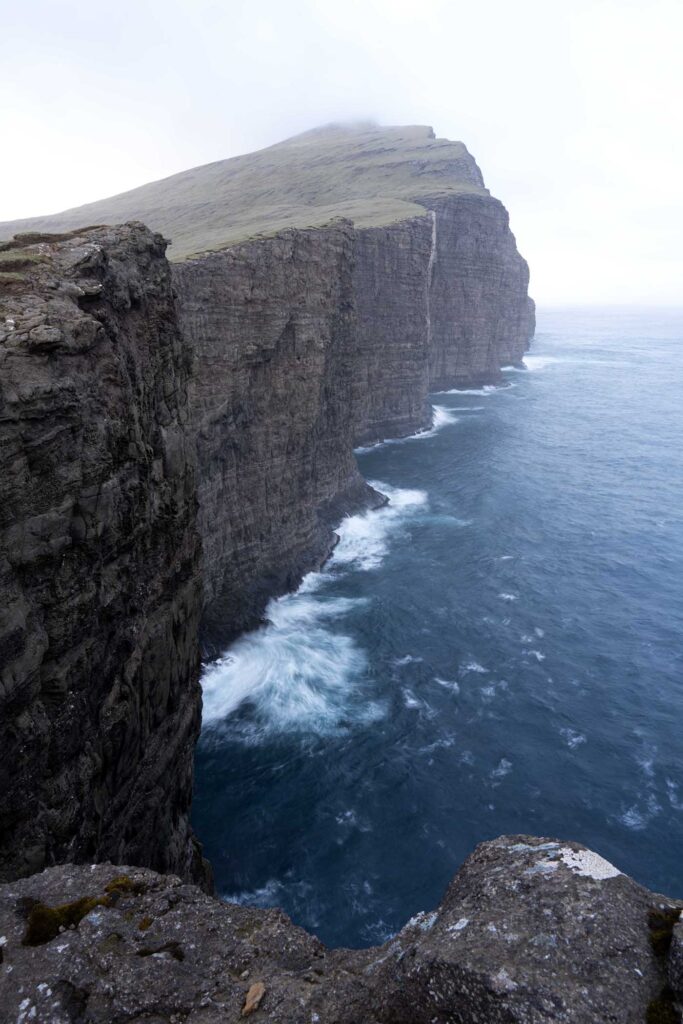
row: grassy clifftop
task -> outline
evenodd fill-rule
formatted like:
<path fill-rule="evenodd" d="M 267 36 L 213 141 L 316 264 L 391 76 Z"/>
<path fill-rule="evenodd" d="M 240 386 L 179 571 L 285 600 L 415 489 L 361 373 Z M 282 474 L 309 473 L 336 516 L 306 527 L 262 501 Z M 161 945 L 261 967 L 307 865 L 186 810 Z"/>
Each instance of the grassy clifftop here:
<path fill-rule="evenodd" d="M 434 138 L 433 129 L 423 126 L 389 127 L 362 124 L 356 125 L 334 125 L 316 129 L 256 152 L 198 167 L 113 197 L 50 216 L 0 223 L 0 238 L 8 238 L 18 231 L 39 230 L 62 231 L 88 224 L 117 223 L 138 219 L 173 240 L 168 254 L 174 261 L 261 234 L 269 234 L 287 227 L 317 226 L 339 216 L 351 218 L 360 226 L 383 225 L 424 212 L 419 200 L 453 193 L 472 192 L 487 194 L 479 169 L 463 143 Z"/>

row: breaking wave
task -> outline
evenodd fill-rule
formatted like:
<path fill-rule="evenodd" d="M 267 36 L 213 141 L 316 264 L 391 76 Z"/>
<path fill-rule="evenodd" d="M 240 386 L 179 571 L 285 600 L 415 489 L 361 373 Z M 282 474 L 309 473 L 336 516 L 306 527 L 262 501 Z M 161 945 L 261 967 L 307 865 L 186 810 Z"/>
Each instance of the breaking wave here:
<path fill-rule="evenodd" d="M 425 439 L 433 436 L 446 426 L 457 422 L 458 418 L 453 410 L 445 406 L 436 405 L 432 407 L 432 427 L 422 429 L 406 437 L 391 438 L 366 446 L 362 446 L 355 449 L 355 454 L 363 454 L 386 446 L 403 444 L 411 441 Z"/>
<path fill-rule="evenodd" d="M 396 488 L 374 481 L 373 486 L 387 495 L 389 504 L 379 509 L 345 518 L 338 529 L 339 541 L 324 573 L 308 573 L 297 592 L 270 601 L 266 611 L 266 625 L 239 638 L 224 655 L 206 668 L 202 678 L 204 727 L 217 727 L 231 719 L 231 732 L 248 742 L 257 742 L 275 733 L 307 732 L 322 735 L 338 732 L 355 723 L 372 721 L 383 714 L 383 706 L 367 698 L 364 688 L 367 666 L 366 654 L 351 637 L 336 628 L 346 615 L 366 603 L 364 598 L 344 598 L 325 595 L 325 587 L 345 572 L 377 569 L 388 551 L 390 535 L 406 516 L 426 505 L 427 495 L 422 491 Z"/>
<path fill-rule="evenodd" d="M 389 498 L 389 504 L 377 510 L 344 518 L 337 531 L 339 541 L 332 556 L 331 566 L 345 565 L 364 570 L 376 569 L 381 563 L 387 553 L 390 535 L 407 515 L 427 505 L 427 496 L 425 491 L 395 488 L 377 481 L 370 481 L 371 486 L 383 493 Z"/>

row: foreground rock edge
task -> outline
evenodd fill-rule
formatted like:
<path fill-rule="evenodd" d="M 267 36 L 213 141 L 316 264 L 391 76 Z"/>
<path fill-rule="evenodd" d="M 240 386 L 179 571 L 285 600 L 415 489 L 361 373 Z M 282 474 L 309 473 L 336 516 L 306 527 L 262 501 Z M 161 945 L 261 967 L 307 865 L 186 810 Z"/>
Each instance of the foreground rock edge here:
<path fill-rule="evenodd" d="M 0 887 L 0 1017 L 8 1021 L 64 1024 L 144 1021 L 207 1024 L 242 1020 L 322 1024 L 444 1024 L 566 1022 L 631 1022 L 680 1020 L 679 1000 L 683 997 L 683 926 L 677 922 L 683 903 L 652 894 L 595 853 L 577 843 L 524 836 L 506 836 L 480 845 L 457 873 L 436 911 L 419 913 L 383 946 L 362 950 L 329 950 L 276 909 L 264 910 L 224 903 L 173 876 L 109 864 L 56 867 Z"/>

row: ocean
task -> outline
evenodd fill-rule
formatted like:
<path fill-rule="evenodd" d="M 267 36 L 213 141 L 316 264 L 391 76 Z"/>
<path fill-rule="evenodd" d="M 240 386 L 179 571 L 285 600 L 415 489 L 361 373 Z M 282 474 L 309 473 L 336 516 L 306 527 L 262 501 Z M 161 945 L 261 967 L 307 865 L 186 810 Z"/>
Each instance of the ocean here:
<path fill-rule="evenodd" d="M 505 370 L 505 386 L 433 395 L 434 427 L 428 433 L 357 452 L 360 471 L 392 500 L 386 508 L 343 521 L 338 548 L 322 572 L 309 575 L 298 592 L 270 603 L 268 625 L 243 637 L 203 672 L 204 721 L 197 752 L 193 824 L 213 865 L 220 897 L 252 905 L 279 907 L 330 945 L 359 947 L 384 941 L 418 911 L 435 908 L 454 872 L 478 843 L 506 832 L 580 840 L 653 890 L 683 898 L 683 773 L 683 311 L 608 309 L 539 310 L 537 334 L 522 369 Z"/>

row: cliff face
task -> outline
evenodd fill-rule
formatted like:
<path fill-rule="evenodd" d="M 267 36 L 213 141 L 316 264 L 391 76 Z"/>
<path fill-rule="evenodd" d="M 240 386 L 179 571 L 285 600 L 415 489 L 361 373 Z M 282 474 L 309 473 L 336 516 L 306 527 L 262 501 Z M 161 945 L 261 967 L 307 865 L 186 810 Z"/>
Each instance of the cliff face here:
<path fill-rule="evenodd" d="M 221 643 L 257 622 L 269 597 L 295 586 L 304 572 L 320 565 L 334 546 L 333 526 L 344 514 L 377 503 L 378 497 L 360 476 L 352 452 L 353 430 L 352 391 L 360 361 L 352 286 L 354 232 L 348 221 L 322 230 L 290 230 L 178 265 L 173 269 L 182 329 L 196 351 L 196 375 L 193 385 L 193 426 L 198 436 L 200 525 L 204 547 L 205 635 Z"/>
<path fill-rule="evenodd" d="M 431 274 L 429 380 L 434 391 L 500 382 L 500 366 L 519 363 L 533 334 L 535 325 L 534 304 L 528 296 L 529 271 L 526 263 L 517 250 L 514 237 L 509 228 L 508 214 L 500 202 L 488 196 L 464 195 L 424 201 L 435 214 L 436 252 Z"/>
<path fill-rule="evenodd" d="M 8 878 L 57 861 L 112 858 L 200 877 L 203 866 L 187 824 L 192 754 L 200 717 L 197 635 L 200 615 L 210 651 L 257 624 L 269 598 L 292 587 L 330 554 L 339 518 L 384 500 L 358 474 L 352 447 L 414 432 L 429 425 L 428 390 L 498 381 L 501 365 L 520 360 L 534 325 L 526 265 L 517 252 L 504 208 L 487 193 L 477 165 L 462 144 L 435 138 L 431 129 L 358 127 L 308 133 L 264 151 L 191 171 L 94 205 L 108 219 L 125 207 L 179 233 L 189 258 L 173 267 L 174 303 L 163 240 L 138 224 L 0 246 L 0 359 L 3 368 L 0 401 L 0 658 L 3 689 L 0 870 Z M 79 210 L 47 221 L 83 222 Z M 239 242 L 256 224 L 271 233 Z"/>
<path fill-rule="evenodd" d="M 356 228 L 343 219 L 318 229 L 292 229 L 173 265 L 182 330 L 195 349 L 196 363 L 191 405 L 198 450 L 200 523 L 204 552 L 204 637 L 210 651 L 218 649 L 241 632 L 257 624 L 269 598 L 294 587 L 305 572 L 320 565 L 332 548 L 335 524 L 344 515 L 378 501 L 358 474 L 352 446 L 410 434 L 430 425 L 429 389 L 499 381 L 501 365 L 522 359 L 533 324 L 527 292 L 528 270 L 516 249 L 503 206 L 486 195 L 441 199 L 425 214 L 383 227 Z"/>
<path fill-rule="evenodd" d="M 356 444 L 367 444 L 387 438 L 408 435 L 430 424 L 431 412 L 427 399 L 428 387 L 429 315 L 433 238 L 432 217 L 426 216 L 411 219 L 385 227 L 358 229 L 355 235 L 353 289 L 357 322 L 358 350 L 354 374 L 353 430 Z"/>
<path fill-rule="evenodd" d="M 18 242 L 0 253 L 0 751 L 0 877 L 24 875 L 60 860 L 127 860 L 200 879 L 204 868 L 186 819 L 191 797 L 193 748 L 200 722 L 197 634 L 200 602 L 199 545 L 196 523 L 194 446 L 187 435 L 189 354 L 177 327 L 164 241 L 139 224 Z"/>
<path fill-rule="evenodd" d="M 113 1021 L 183 1021 L 189 1024 L 236 1024 L 247 1016 L 277 1024 L 483 1024 L 593 1024 L 609 1021 L 625 1024 L 679 1020 L 675 1002 L 683 1000 L 683 925 L 678 922 L 681 904 L 649 893 L 596 854 L 576 844 L 515 835 L 482 844 L 465 863 L 434 912 L 418 914 L 384 946 L 365 950 L 329 950 L 278 911 L 223 904 L 175 878 L 137 869 L 60 867 L 0 888 L 0 931 L 3 937 L 0 989 L 7 1020 L 44 1024 L 109 1024 Z"/>

